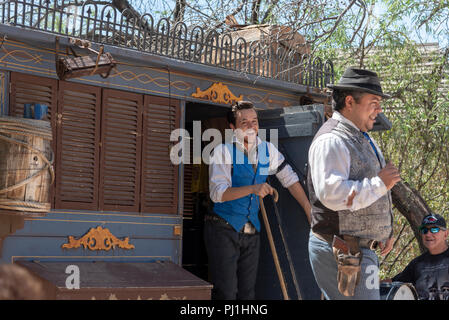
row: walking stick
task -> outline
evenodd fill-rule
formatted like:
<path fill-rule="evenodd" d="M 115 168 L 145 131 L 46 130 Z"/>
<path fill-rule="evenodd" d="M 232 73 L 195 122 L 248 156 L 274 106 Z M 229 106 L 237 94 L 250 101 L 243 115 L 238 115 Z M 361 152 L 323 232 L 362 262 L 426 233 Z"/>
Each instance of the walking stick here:
<path fill-rule="evenodd" d="M 288 245 L 283 232 L 282 225 L 281 217 L 275 200 L 274 197 L 270 197 L 273 203 L 274 212 L 276 216 L 280 234 L 282 242 L 283 243 L 287 259 L 289 264 L 290 270 L 292 277 L 293 283 L 295 287 L 298 299 L 298 300 L 302 300 L 302 298 L 297 278 L 295 269 L 289 250 Z M 267 178 L 267 182 L 271 185 L 269 175 Z"/>
<path fill-rule="evenodd" d="M 271 250 L 277 273 L 279 279 L 284 300 L 290 300 L 287 291 L 286 287 L 286 283 L 281 269 L 278 257 L 270 227 L 265 208 L 262 197 L 259 197 L 262 215 L 266 230 Z M 279 196 L 277 191 L 274 189 L 274 194 L 273 196 L 276 203 Z"/>

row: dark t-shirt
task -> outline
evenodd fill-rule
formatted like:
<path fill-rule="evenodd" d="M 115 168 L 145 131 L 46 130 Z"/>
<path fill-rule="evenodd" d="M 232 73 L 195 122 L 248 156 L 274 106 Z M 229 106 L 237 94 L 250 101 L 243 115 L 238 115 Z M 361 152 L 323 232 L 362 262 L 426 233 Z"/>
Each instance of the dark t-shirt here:
<path fill-rule="evenodd" d="M 428 252 L 425 253 L 411 261 L 409 265 L 399 274 L 392 279 L 394 281 L 412 283 L 416 288 L 419 298 L 425 300 L 449 300 L 449 249 L 440 254 L 432 255 Z"/>

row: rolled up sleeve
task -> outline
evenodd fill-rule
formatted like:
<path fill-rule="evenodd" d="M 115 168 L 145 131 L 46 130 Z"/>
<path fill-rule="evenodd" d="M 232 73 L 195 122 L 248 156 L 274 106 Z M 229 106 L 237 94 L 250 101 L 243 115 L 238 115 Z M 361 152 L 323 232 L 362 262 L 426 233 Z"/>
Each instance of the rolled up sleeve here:
<path fill-rule="evenodd" d="M 228 188 L 232 186 L 232 179 L 231 175 L 232 161 L 230 154 L 225 145 L 218 145 L 214 150 L 211 159 L 209 167 L 209 188 L 210 196 L 211 200 L 215 203 L 222 202 L 222 195 Z"/>
<path fill-rule="evenodd" d="M 334 211 L 346 210 L 355 211 L 369 206 L 388 192 L 382 180 L 378 176 L 371 178 L 366 178 L 360 181 L 349 179 L 350 169 L 350 156 L 349 151 L 342 140 L 332 135 L 327 134 L 319 137 L 312 145 L 309 151 L 309 156 L 311 175 L 312 181 L 316 195 L 320 202 L 328 208 Z M 356 193 L 351 205 L 348 205 L 348 198 L 354 192 Z"/>
<path fill-rule="evenodd" d="M 272 143 L 268 143 L 270 158 L 269 171 L 272 175 L 274 172 L 276 176 L 284 188 L 287 188 L 300 180 L 297 175 L 293 170 L 289 164 L 286 164 L 283 169 L 278 172 L 278 168 L 282 165 L 284 161 L 286 161 L 284 157 Z"/>

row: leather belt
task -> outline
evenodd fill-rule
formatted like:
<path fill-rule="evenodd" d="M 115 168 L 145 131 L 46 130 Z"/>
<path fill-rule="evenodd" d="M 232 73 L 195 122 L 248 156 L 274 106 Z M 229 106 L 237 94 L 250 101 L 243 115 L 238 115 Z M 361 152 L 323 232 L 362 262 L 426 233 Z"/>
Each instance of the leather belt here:
<path fill-rule="evenodd" d="M 376 250 L 378 246 L 379 242 L 377 240 L 363 239 L 359 239 L 359 246 L 365 248 L 367 248 L 371 250 Z"/>
<path fill-rule="evenodd" d="M 379 242 L 376 240 L 367 239 L 359 238 L 359 246 L 363 248 L 366 248 L 372 250 L 376 250 L 378 246 Z M 319 239 L 323 241 L 327 242 L 332 245 L 333 237 L 334 235 L 323 234 L 312 231 L 312 234 Z M 339 237 L 343 239 L 343 236 L 338 235 Z"/>
<path fill-rule="evenodd" d="M 203 218 L 207 221 L 215 221 L 226 224 L 226 225 L 230 225 L 225 219 L 220 216 L 216 214 L 206 214 Z M 241 233 L 250 234 L 254 234 L 256 233 L 256 229 L 255 228 L 251 222 L 247 222 L 239 232 Z"/>
<path fill-rule="evenodd" d="M 206 221 L 214 221 L 221 222 L 227 224 L 229 224 L 225 219 L 218 215 L 214 214 L 205 214 L 204 219 Z"/>

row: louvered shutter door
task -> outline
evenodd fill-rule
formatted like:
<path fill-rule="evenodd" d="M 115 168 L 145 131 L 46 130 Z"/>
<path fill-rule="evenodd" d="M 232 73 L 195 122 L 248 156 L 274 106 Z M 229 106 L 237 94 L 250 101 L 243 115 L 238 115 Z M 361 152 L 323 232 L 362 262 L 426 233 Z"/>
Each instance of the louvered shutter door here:
<path fill-rule="evenodd" d="M 24 104 L 29 103 L 38 103 L 48 105 L 48 115 L 52 128 L 52 135 L 53 137 L 51 146 L 53 151 L 55 152 L 57 138 L 56 131 L 56 117 L 58 81 L 53 79 L 11 72 L 10 83 L 11 87 L 9 112 L 10 116 L 19 117 L 23 117 L 24 109 Z M 50 202 L 54 208 L 54 184 L 52 184 L 50 188 Z"/>
<path fill-rule="evenodd" d="M 99 153 L 101 89 L 96 87 L 60 81 L 59 86 L 57 130 L 58 137 L 56 162 L 56 208 L 94 210 L 98 209 L 98 185 Z"/>
<path fill-rule="evenodd" d="M 144 101 L 143 137 L 142 164 L 143 169 L 142 194 L 142 211 L 148 213 L 166 213 L 177 214 L 178 180 L 178 166 L 173 165 L 170 160 L 169 148 L 171 148 L 170 135 L 173 130 L 179 127 L 179 101 L 175 100 L 151 96 L 145 96 Z"/>
<path fill-rule="evenodd" d="M 100 179 L 100 210 L 124 211 L 139 212 L 141 161 L 141 142 L 143 95 L 114 90 L 104 89 L 103 94 L 102 113 L 101 156 Z"/>
<path fill-rule="evenodd" d="M 24 109 L 24 104 L 29 103 L 38 103 L 47 105 L 49 109 L 48 113 L 51 118 L 52 112 L 56 110 L 57 90 L 58 80 L 28 75 L 12 72 L 10 80 L 11 84 L 10 107 L 9 112 L 11 116 L 19 117 L 23 117 Z"/>
<path fill-rule="evenodd" d="M 191 190 L 192 190 L 192 171 L 193 165 L 191 164 L 185 164 L 184 167 L 184 186 L 183 199 L 183 216 L 193 216 L 194 206 L 193 194 Z"/>
<path fill-rule="evenodd" d="M 193 216 L 195 207 L 194 200 L 194 195 L 192 191 L 193 173 L 193 152 L 190 152 L 190 156 L 189 163 L 184 165 L 184 171 L 183 175 L 184 179 L 183 202 L 183 216 Z M 193 140 L 189 139 L 190 146 Z"/>

